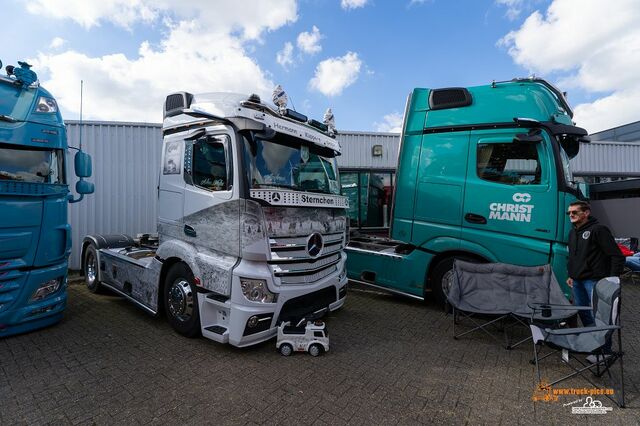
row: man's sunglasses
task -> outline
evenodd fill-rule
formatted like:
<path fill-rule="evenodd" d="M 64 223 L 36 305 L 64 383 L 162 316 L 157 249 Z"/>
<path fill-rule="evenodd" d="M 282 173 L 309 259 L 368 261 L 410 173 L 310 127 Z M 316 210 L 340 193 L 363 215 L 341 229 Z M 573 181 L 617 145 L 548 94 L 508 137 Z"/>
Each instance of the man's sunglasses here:
<path fill-rule="evenodd" d="M 569 210 L 571 211 L 567 211 L 566 215 L 569 216 L 574 215 L 578 215 L 584 212 L 580 210 Z"/>

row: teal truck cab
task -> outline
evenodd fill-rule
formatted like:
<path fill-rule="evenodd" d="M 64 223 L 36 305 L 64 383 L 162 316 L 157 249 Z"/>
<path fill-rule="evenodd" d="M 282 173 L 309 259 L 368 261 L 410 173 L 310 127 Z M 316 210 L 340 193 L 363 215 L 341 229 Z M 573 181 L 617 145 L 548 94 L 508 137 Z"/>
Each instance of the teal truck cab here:
<path fill-rule="evenodd" d="M 570 224 L 565 214 L 568 204 L 583 196 L 570 174 L 569 159 L 578 154 L 580 143 L 589 141 L 586 131 L 572 123 L 573 113 L 562 92 L 542 79 L 516 79 L 478 87 L 434 89 L 416 88 L 409 96 L 404 117 L 389 238 L 353 235 L 347 249 L 347 266 L 349 279 L 420 299 L 432 296 L 438 302 L 444 302 L 443 283 L 456 258 L 486 262 L 500 262 L 528 266 L 550 263 L 560 282 L 566 281 L 567 240 Z"/>
<path fill-rule="evenodd" d="M 0 337 L 29 331 L 53 324 L 61 319 L 66 303 L 67 261 L 71 248 L 71 231 L 67 217 L 67 203 L 80 201 L 84 194 L 93 193 L 93 184 L 83 180 L 91 174 L 91 157 L 79 150 L 75 157 L 75 172 L 80 179 L 75 186 L 80 195 L 76 200 L 70 195 L 66 181 L 65 157 L 68 147 L 65 127 L 56 102 L 50 93 L 40 86 L 37 76 L 26 63 L 20 61 L 18 67 L 7 65 L 5 75 L 0 76 Z"/>

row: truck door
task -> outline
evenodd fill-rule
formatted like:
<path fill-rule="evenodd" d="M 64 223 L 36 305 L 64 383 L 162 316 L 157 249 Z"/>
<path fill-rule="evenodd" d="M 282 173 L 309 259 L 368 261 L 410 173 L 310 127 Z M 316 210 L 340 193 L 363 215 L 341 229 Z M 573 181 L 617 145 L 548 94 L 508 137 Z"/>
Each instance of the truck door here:
<path fill-rule="evenodd" d="M 231 202 L 233 195 L 233 180 L 230 136 L 226 134 L 204 134 L 196 139 L 187 141 L 185 145 L 185 185 L 183 210 L 184 222 L 183 236 L 186 240 L 211 249 L 232 255 L 238 255 L 239 245 L 239 204 Z"/>
<path fill-rule="evenodd" d="M 174 235 L 178 233 L 182 223 L 182 207 L 185 182 L 183 178 L 183 158 L 184 142 L 183 138 L 177 135 L 166 136 L 163 146 L 162 158 L 158 189 L 158 225 L 162 228 L 159 232 L 167 234 Z"/>
<path fill-rule="evenodd" d="M 535 131 L 527 133 L 527 129 L 501 129 L 497 130 L 481 130 L 471 132 L 469 149 L 467 179 L 462 217 L 462 240 L 482 247 L 494 256 L 499 262 L 527 265 L 545 264 L 549 262 L 550 242 L 555 237 L 557 214 L 557 189 L 556 176 L 550 142 L 545 132 Z"/>

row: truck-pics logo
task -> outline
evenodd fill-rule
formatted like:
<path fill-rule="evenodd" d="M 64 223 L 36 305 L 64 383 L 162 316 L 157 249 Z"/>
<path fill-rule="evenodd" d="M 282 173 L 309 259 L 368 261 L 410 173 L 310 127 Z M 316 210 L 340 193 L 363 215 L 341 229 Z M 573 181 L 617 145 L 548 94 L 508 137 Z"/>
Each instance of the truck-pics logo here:
<path fill-rule="evenodd" d="M 531 221 L 531 216 L 534 205 L 530 204 L 523 204 L 531 201 L 532 197 L 529 193 L 516 193 L 511 197 L 515 203 L 492 203 L 488 206 L 490 210 L 489 219 L 506 221 L 529 222 Z"/>

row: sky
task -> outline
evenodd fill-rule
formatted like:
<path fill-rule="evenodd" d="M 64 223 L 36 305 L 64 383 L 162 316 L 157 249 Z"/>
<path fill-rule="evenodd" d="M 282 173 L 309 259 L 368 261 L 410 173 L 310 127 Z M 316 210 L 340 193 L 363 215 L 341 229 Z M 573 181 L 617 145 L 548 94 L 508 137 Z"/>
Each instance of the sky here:
<path fill-rule="evenodd" d="M 225 91 L 259 95 L 270 104 L 272 89 L 279 83 L 288 93 L 289 107 L 321 121 L 326 108 L 332 108 L 338 130 L 399 132 L 407 96 L 414 87 L 436 88 L 479 85 L 533 75 L 544 78 L 566 91 L 575 113 L 574 122 L 591 133 L 640 120 L 640 0 L 207 0 L 3 0 L 0 57 L 5 65 L 27 60 L 44 85 L 57 99 L 65 120 L 79 119 L 81 79 L 84 83 L 83 119 L 158 123 L 162 121 L 162 104 L 167 94 L 181 90 L 193 93 Z"/>

